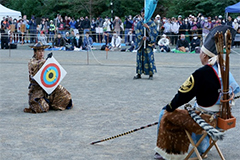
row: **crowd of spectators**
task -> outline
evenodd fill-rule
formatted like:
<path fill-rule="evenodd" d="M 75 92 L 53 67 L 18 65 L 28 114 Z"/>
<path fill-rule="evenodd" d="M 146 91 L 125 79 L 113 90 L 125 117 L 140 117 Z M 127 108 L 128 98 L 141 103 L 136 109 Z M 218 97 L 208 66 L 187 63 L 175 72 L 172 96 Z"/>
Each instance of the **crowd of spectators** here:
<path fill-rule="evenodd" d="M 91 46 L 93 42 L 106 43 L 106 46 L 111 46 L 113 41 L 112 40 L 114 34 L 119 36 L 118 41 L 120 40 L 127 45 L 132 45 L 135 41 L 134 33 L 136 24 L 142 19 L 139 14 L 133 17 L 131 15 L 123 17 L 122 19 L 116 16 L 112 19 L 108 17 L 103 18 L 100 16 L 96 18 L 89 19 L 88 16 L 76 18 L 57 14 L 56 18 L 50 20 L 46 17 L 42 17 L 38 24 L 34 15 L 28 20 L 26 15 L 17 19 L 13 19 L 7 16 L 1 20 L 1 30 L 2 36 L 1 41 L 6 41 L 4 37 L 8 36 L 8 43 L 11 39 L 11 43 L 35 43 L 40 40 L 48 44 L 52 44 L 52 47 L 57 47 L 61 43 L 65 48 L 74 50 L 75 48 L 86 49 L 86 44 L 84 44 L 84 37 L 86 40 L 86 32 L 91 39 Z M 240 16 L 233 18 L 230 16 L 225 20 L 221 15 L 212 17 L 206 17 L 200 13 L 196 16 L 192 15 L 185 17 L 180 16 L 169 18 L 158 15 L 152 19 L 156 24 L 159 35 L 157 39 L 156 46 L 164 33 L 164 37 L 169 39 L 169 45 L 175 45 L 177 50 L 181 41 L 181 36 L 183 41 L 187 42 L 189 46 L 186 46 L 186 51 L 193 51 L 196 46 L 196 40 L 199 46 L 199 39 L 203 43 L 207 35 L 212 28 L 219 25 L 228 25 L 234 28 L 240 35 Z M 82 41 L 76 44 L 82 47 L 76 47 L 74 41 L 75 42 L 78 36 Z M 165 48 L 160 50 L 170 50 Z M 61 42 L 59 39 L 61 37 Z M 58 45 L 54 44 L 58 43 Z"/>

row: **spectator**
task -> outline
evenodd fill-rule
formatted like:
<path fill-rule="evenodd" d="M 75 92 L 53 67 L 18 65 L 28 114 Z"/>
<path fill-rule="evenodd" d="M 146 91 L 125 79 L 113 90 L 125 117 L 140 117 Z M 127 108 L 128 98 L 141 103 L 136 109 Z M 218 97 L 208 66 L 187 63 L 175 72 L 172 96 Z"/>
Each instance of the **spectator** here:
<path fill-rule="evenodd" d="M 183 34 L 181 34 L 181 36 L 179 40 L 177 42 L 176 49 L 182 52 L 188 52 L 189 50 L 189 44 L 187 40 L 185 39 L 185 35 Z"/>
<path fill-rule="evenodd" d="M 2 24 L 6 30 L 7 29 L 10 30 L 11 28 L 8 18 L 6 18 L 2 23 Z"/>
<path fill-rule="evenodd" d="M 219 24 L 224 25 L 225 25 L 225 22 L 222 16 L 220 15 L 218 16 Z M 220 22 L 221 22 L 221 23 L 220 24 Z"/>
<path fill-rule="evenodd" d="M 63 38 L 65 37 L 65 23 L 64 23 L 62 18 L 61 17 L 60 23 L 57 24 L 58 30 L 59 33 L 62 34 Z"/>
<path fill-rule="evenodd" d="M 93 17 L 91 24 L 91 30 L 93 42 L 96 42 L 96 32 L 95 27 L 96 29 L 96 23 L 94 18 Z"/>
<path fill-rule="evenodd" d="M 69 31 L 70 29 L 70 24 L 69 26 L 70 20 L 67 15 L 66 17 L 65 15 L 64 20 L 65 21 L 63 21 L 65 25 L 65 31 Z M 59 24 L 61 22 L 59 18 Z"/>
<path fill-rule="evenodd" d="M 112 34 L 111 36 L 110 32 L 104 32 L 104 36 L 105 42 L 107 47 L 109 47 L 109 43 L 110 45 L 112 38 Z"/>
<path fill-rule="evenodd" d="M 100 17 L 98 17 L 96 21 L 96 29 L 95 27 L 97 36 L 98 43 L 102 43 L 103 35 L 102 37 L 103 31 L 103 23 L 104 23 L 102 18 Z"/>
<path fill-rule="evenodd" d="M 237 19 L 234 19 L 234 23 L 233 21 L 232 26 L 237 32 L 237 30 L 240 26 L 237 21 Z"/>
<path fill-rule="evenodd" d="M 79 17 L 81 18 L 77 20 L 76 25 L 76 29 L 78 29 L 79 34 L 83 34 L 83 30 L 84 18 L 83 17 Z"/>
<path fill-rule="evenodd" d="M 47 36 L 46 36 L 44 31 L 41 31 L 40 36 L 38 38 L 38 42 L 40 42 L 44 45 L 49 45 L 47 42 Z"/>
<path fill-rule="evenodd" d="M 203 28 L 205 21 L 205 16 L 204 18 L 203 14 L 199 20 L 200 26 L 199 28 L 201 28 L 198 33 L 199 34 L 201 34 L 202 36 L 203 32 Z"/>
<path fill-rule="evenodd" d="M 158 34 L 160 34 L 162 24 L 160 15 L 158 14 L 155 18 L 155 20 L 154 21 L 157 27 Z"/>
<path fill-rule="evenodd" d="M 84 37 L 83 44 L 83 50 L 90 50 L 90 48 L 92 48 L 93 41 L 91 37 L 88 35 L 91 33 L 87 32 L 86 33 Z"/>
<path fill-rule="evenodd" d="M 72 32 L 71 30 L 70 39 L 70 44 L 74 45 L 73 44 L 73 39 L 74 39 L 76 35 L 73 30 Z"/>
<path fill-rule="evenodd" d="M 64 39 L 66 43 L 67 44 L 71 44 L 71 37 L 69 33 L 70 32 L 66 32 L 65 37 L 64 35 Z"/>
<path fill-rule="evenodd" d="M 198 32 L 198 30 L 200 23 L 196 21 L 198 20 L 196 19 L 195 17 L 191 26 L 191 30 L 193 34 L 193 32 Z"/>
<path fill-rule="evenodd" d="M 164 29 L 163 33 L 168 36 L 171 35 L 171 20 L 169 17 L 166 22 L 165 22 L 163 26 L 164 28 Z"/>
<path fill-rule="evenodd" d="M 55 48 L 61 50 L 65 50 L 66 43 L 61 34 L 59 33 L 58 32 L 57 36 L 54 41 L 53 46 Z"/>
<path fill-rule="evenodd" d="M 209 23 L 209 20 L 211 20 L 211 17 L 207 18 L 209 19 L 205 19 L 202 27 L 203 29 L 202 30 L 202 34 L 203 42 L 204 42 L 211 28 L 212 28 L 211 23 Z"/>
<path fill-rule="evenodd" d="M 162 52 L 170 52 L 170 46 L 169 48 L 170 41 L 164 33 L 162 36 L 162 37 L 158 42 L 159 48 L 161 53 Z"/>
<path fill-rule="evenodd" d="M 41 30 L 42 31 L 46 32 L 47 30 L 47 24 L 44 17 L 43 17 L 40 25 L 39 26 L 39 30 L 38 28 L 40 34 Z M 50 21 L 50 23 L 51 23 L 51 22 Z"/>
<path fill-rule="evenodd" d="M 128 33 L 128 37 L 126 38 L 128 38 L 128 42 L 132 42 L 127 45 L 132 45 L 132 43 L 135 43 L 135 34 L 132 32 L 134 32 L 131 28 Z"/>
<path fill-rule="evenodd" d="M 128 34 L 130 30 L 131 29 L 133 24 L 132 17 L 131 15 L 127 16 L 126 15 L 124 23 L 125 27 L 124 34 L 125 32 L 125 43 L 126 45 L 131 44 L 128 40 Z"/>
<path fill-rule="evenodd" d="M 185 22 L 182 21 L 182 17 L 180 14 L 178 17 L 178 21 L 177 22 L 179 25 L 179 34 L 185 34 L 185 30 L 183 24 Z"/>
<path fill-rule="evenodd" d="M 35 38 L 36 38 L 37 30 L 37 25 L 34 17 L 32 17 L 28 24 L 29 24 L 30 39 L 30 43 L 36 43 Z"/>
<path fill-rule="evenodd" d="M 189 32 L 191 28 L 190 23 L 189 24 L 187 17 L 183 22 L 182 27 L 187 41 L 190 43 Z"/>
<path fill-rule="evenodd" d="M 88 16 L 86 16 L 83 22 L 83 31 L 85 36 L 86 32 L 89 32 L 91 27 L 90 23 L 90 19 L 89 21 Z"/>
<path fill-rule="evenodd" d="M 173 16 L 172 20 L 171 29 L 172 34 L 171 41 L 172 45 L 175 45 L 178 39 L 179 27 L 181 26 L 179 24 Z"/>
<path fill-rule="evenodd" d="M 14 19 L 12 25 L 14 25 L 15 28 L 13 34 L 13 43 L 17 42 L 18 35 L 17 32 L 17 19 Z"/>
<path fill-rule="evenodd" d="M 18 43 L 24 43 L 24 30 L 21 29 L 24 29 L 23 24 L 24 26 L 22 19 L 20 19 L 17 25 L 17 31 L 19 35 Z"/>
<path fill-rule="evenodd" d="M 128 52 L 134 52 L 135 46 L 134 42 L 132 40 L 131 47 L 125 50 Z M 135 51 L 137 52 L 136 49 Z"/>
<path fill-rule="evenodd" d="M 232 18 L 233 17 L 229 16 L 228 17 L 226 24 L 232 27 L 232 22 L 233 24 Z"/>
<path fill-rule="evenodd" d="M 57 17 L 55 19 L 55 24 L 56 26 L 59 22 L 60 24 L 61 18 L 62 18 L 60 14 L 57 14 Z"/>
<path fill-rule="evenodd" d="M 1 49 L 5 49 L 3 48 L 8 49 L 9 48 L 8 43 L 9 42 L 8 39 L 8 30 L 6 26 L 5 24 L 4 26 L 3 22 L 0 29 L 1 37 Z"/>
<path fill-rule="evenodd" d="M 113 51 L 117 51 L 121 50 L 121 40 L 120 36 L 117 36 L 119 35 L 115 32 L 114 31 L 111 43 L 112 48 L 110 49 Z"/>
<path fill-rule="evenodd" d="M 53 20 L 50 20 L 50 24 L 49 28 L 50 26 L 49 31 L 49 39 L 52 43 L 54 40 L 55 31 L 56 29 L 54 23 L 53 25 Z M 59 34 L 61 34 L 60 32 Z"/>
<path fill-rule="evenodd" d="M 82 39 L 79 34 L 80 33 L 76 33 L 76 35 L 73 40 L 72 48 L 74 51 L 78 51 L 82 50 L 82 46 L 83 44 Z"/>
<path fill-rule="evenodd" d="M 113 21 L 114 31 L 118 34 L 116 35 L 120 35 L 121 27 L 122 22 L 120 18 L 116 16 L 115 15 L 115 20 Z"/>
<path fill-rule="evenodd" d="M 77 29 L 76 28 L 75 26 L 76 22 L 74 18 L 71 19 L 69 16 L 70 20 L 69 24 L 70 26 L 70 31 L 73 30 Z M 77 32 L 75 31 L 74 31 L 75 33 Z"/>
<path fill-rule="evenodd" d="M 23 23 L 22 28 L 23 26 L 22 31 L 25 31 L 23 32 L 24 34 L 23 33 L 24 38 L 24 43 L 28 42 L 26 40 L 27 36 L 26 38 L 27 28 L 28 23 L 27 16 L 25 15 L 23 16 L 22 25 Z"/>
<path fill-rule="evenodd" d="M 237 30 L 237 31 L 234 41 L 234 46 L 239 47 L 240 47 L 240 26 Z"/>
<path fill-rule="evenodd" d="M 4 20 L 5 22 L 5 17 L 3 17 L 3 19 L 1 21 L 1 25 L 2 27 Z"/>
<path fill-rule="evenodd" d="M 111 31 L 111 22 L 109 18 L 105 18 L 105 20 L 103 24 L 103 31 L 106 32 L 110 33 Z"/>
<path fill-rule="evenodd" d="M 200 47 L 200 40 L 195 33 L 194 35 L 193 33 L 193 38 L 191 42 L 191 52 L 194 51 L 195 51 L 196 47 Z"/>
<path fill-rule="evenodd" d="M 81 35 L 82 31 L 81 33 L 82 28 L 82 23 L 79 18 L 76 20 L 76 22 L 75 27 Z"/>

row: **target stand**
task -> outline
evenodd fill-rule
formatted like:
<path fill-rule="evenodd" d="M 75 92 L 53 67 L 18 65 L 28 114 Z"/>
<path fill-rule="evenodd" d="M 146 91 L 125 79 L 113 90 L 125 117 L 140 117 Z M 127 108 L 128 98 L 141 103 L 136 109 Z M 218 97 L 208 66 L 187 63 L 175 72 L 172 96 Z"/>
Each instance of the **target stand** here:
<path fill-rule="evenodd" d="M 47 93 L 47 94 L 51 94 L 56 88 L 65 76 L 67 73 L 63 68 L 56 60 L 54 57 L 50 57 L 52 58 L 48 58 L 47 60 L 41 68 L 33 78 Z"/>

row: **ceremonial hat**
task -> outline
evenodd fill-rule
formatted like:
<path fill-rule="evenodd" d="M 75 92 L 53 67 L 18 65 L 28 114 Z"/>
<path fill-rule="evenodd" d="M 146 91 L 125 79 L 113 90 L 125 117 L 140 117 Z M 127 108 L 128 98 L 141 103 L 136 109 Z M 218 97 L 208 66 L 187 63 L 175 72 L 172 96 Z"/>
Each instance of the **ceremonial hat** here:
<path fill-rule="evenodd" d="M 223 33 L 223 34 L 225 40 L 225 32 L 229 29 L 232 35 L 232 40 L 234 41 L 236 33 L 236 30 L 235 30 L 229 26 L 227 25 L 220 25 L 218 26 L 217 26 L 212 29 L 211 29 L 204 42 L 201 48 L 202 51 L 210 57 L 215 57 L 213 56 L 217 55 L 217 51 L 215 45 L 215 41 L 214 37 L 217 32 Z"/>
<path fill-rule="evenodd" d="M 28 47 L 35 49 L 45 49 L 49 47 L 49 45 L 44 45 L 40 42 L 37 43 L 33 45 Z"/>

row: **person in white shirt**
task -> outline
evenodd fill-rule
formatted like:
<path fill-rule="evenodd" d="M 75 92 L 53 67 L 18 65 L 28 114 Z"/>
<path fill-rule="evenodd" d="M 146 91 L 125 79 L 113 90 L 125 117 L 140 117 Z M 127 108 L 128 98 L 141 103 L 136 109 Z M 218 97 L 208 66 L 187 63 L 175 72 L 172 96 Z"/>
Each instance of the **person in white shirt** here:
<path fill-rule="evenodd" d="M 113 34 L 113 35 L 111 43 L 112 49 L 110 50 L 115 51 L 119 51 L 121 48 L 121 40 L 120 35 L 119 37 L 115 31 Z"/>
<path fill-rule="evenodd" d="M 161 52 L 169 52 L 170 51 L 170 47 L 169 46 L 170 42 L 166 35 L 164 34 L 163 33 L 162 37 L 158 42 L 159 48 Z"/>
<path fill-rule="evenodd" d="M 175 45 L 177 43 L 179 30 L 180 25 L 179 24 L 176 20 L 177 19 L 173 17 L 172 19 L 171 28 L 172 36 L 171 41 L 172 45 Z"/>

